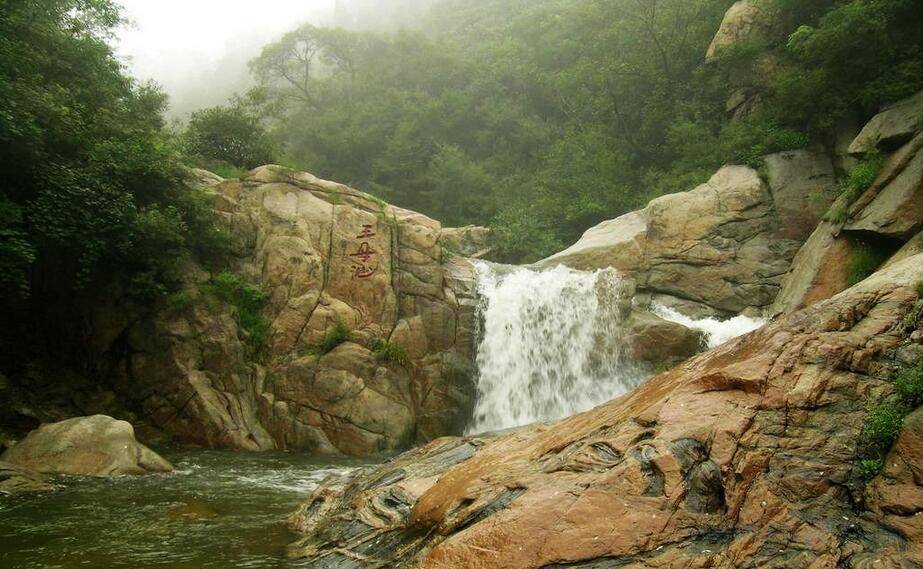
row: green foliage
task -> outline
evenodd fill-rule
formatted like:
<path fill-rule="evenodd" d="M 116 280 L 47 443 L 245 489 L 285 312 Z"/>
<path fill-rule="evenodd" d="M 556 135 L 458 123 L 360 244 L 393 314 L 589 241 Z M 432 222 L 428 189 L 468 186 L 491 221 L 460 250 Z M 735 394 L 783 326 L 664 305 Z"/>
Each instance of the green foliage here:
<path fill-rule="evenodd" d="M 526 262 L 574 241 L 590 226 L 644 205 L 650 198 L 700 185 L 724 163 L 744 164 L 761 169 L 764 155 L 832 141 L 843 116 L 869 117 L 883 105 L 923 88 L 923 47 L 914 22 L 922 18 L 921 7 L 907 0 L 765 0 L 767 9 L 779 9 L 781 34 L 791 34 L 788 41 L 735 46 L 707 67 L 702 58 L 729 4 L 728 0 L 667 0 L 639 5 L 631 0 L 589 2 L 582 0 L 438 0 L 423 33 L 372 34 L 303 26 L 267 46 L 250 65 L 259 86 L 248 95 L 248 103 L 259 109 L 288 161 L 323 176 L 353 184 L 401 206 L 422 211 L 451 225 L 490 224 L 494 230 L 497 260 Z M 734 121 L 726 110 L 730 85 L 741 83 L 760 96 Z M 864 166 L 855 172 L 850 192 L 863 185 Z"/>
<path fill-rule="evenodd" d="M 21 208 L 0 195 L 0 285 L 8 287 L 22 295 L 27 294 L 30 286 L 28 272 L 29 267 L 36 259 L 36 248 L 30 241 L 24 227 Z"/>
<path fill-rule="evenodd" d="M 922 298 L 923 300 L 923 280 L 920 281 L 915 284 L 915 290 L 918 296 Z"/>
<path fill-rule="evenodd" d="M 176 287 L 176 261 L 192 248 L 206 222 L 188 217 L 184 202 L 193 192 L 184 186 L 180 156 L 171 137 L 164 130 L 162 115 L 167 99 L 154 85 L 140 84 L 123 74 L 123 66 L 109 47 L 113 29 L 122 23 L 117 5 L 107 0 L 41 0 L 5 3 L 0 25 L 0 171 L 4 182 L 0 196 L 0 283 L 20 295 L 39 295 L 33 306 L 67 303 L 86 290 L 122 289 L 137 300 L 148 301 Z"/>
<path fill-rule="evenodd" d="M 884 403 L 871 410 L 866 420 L 863 433 L 863 441 L 868 455 L 883 458 L 891 447 L 899 434 L 903 420 L 907 413 L 906 409 L 900 406 L 888 403 Z"/>
<path fill-rule="evenodd" d="M 870 410 L 861 434 L 859 447 L 860 471 L 866 480 L 873 478 L 883 467 L 884 460 L 899 435 L 905 417 L 923 404 L 923 361 L 913 366 L 904 367 L 898 370 L 894 377 L 895 392 L 897 397 L 896 401 L 885 402 Z"/>
<path fill-rule="evenodd" d="M 405 347 L 399 343 L 381 339 L 373 339 L 369 346 L 372 351 L 380 360 L 397 364 L 406 367 L 409 363 L 409 357 Z"/>
<path fill-rule="evenodd" d="M 882 471 L 884 467 L 884 460 L 880 458 L 876 459 L 864 459 L 859 462 L 860 472 L 861 477 L 866 481 L 870 481 Z"/>
<path fill-rule="evenodd" d="M 902 368 L 896 375 L 894 382 L 895 386 L 895 390 L 903 403 L 913 410 L 923 404 L 923 361 L 914 366 Z"/>
<path fill-rule="evenodd" d="M 873 274 L 888 258 L 888 252 L 881 247 L 867 241 L 855 240 L 850 251 L 847 269 L 847 284 L 851 287 L 857 284 Z"/>
<path fill-rule="evenodd" d="M 266 299 L 265 293 L 258 287 L 245 283 L 236 275 L 228 271 L 223 271 L 217 275 L 208 283 L 206 290 L 219 300 L 233 307 L 235 318 L 241 330 L 245 332 L 247 342 L 253 356 L 257 357 L 261 355 L 268 341 L 269 325 L 263 314 L 263 309 Z"/>
<path fill-rule="evenodd" d="M 245 171 L 256 167 L 274 162 L 276 153 L 272 142 L 257 116 L 251 113 L 241 101 L 229 106 L 218 106 L 192 113 L 187 127 L 183 135 L 185 150 L 190 159 L 226 178 L 237 178 Z"/>
<path fill-rule="evenodd" d="M 340 345 L 353 339 L 353 333 L 346 324 L 337 319 L 331 329 L 327 331 L 319 343 L 306 348 L 305 353 L 309 355 L 313 355 L 317 357 L 328 354 Z"/>
<path fill-rule="evenodd" d="M 880 153 L 871 153 L 852 168 L 845 180 L 840 183 L 840 195 L 825 217 L 830 222 L 839 224 L 845 222 L 850 208 L 875 181 L 884 165 L 885 159 Z"/>

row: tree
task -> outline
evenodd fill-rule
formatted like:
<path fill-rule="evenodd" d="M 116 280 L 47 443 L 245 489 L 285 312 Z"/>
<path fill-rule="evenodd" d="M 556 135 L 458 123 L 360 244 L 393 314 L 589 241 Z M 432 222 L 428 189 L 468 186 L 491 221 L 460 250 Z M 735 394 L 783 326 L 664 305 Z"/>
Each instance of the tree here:
<path fill-rule="evenodd" d="M 0 284 L 5 292 L 0 298 L 0 333 L 12 335 L 12 343 L 24 350 L 46 350 L 61 359 L 85 357 L 79 341 L 87 297 L 114 295 L 146 305 L 177 284 L 176 262 L 191 250 L 200 250 L 201 236 L 214 234 L 214 218 L 198 196 L 183 184 L 184 170 L 174 143 L 162 128 L 166 96 L 154 85 L 140 84 L 127 76 L 109 44 L 113 28 L 122 22 L 116 5 L 109 0 L 38 0 L 5 2 L 0 17 L 0 176 L 4 180 L 0 193 Z M 20 366 L 28 360 L 21 351 L 4 349 Z"/>
<path fill-rule="evenodd" d="M 239 168 L 250 169 L 273 162 L 276 156 L 273 143 L 258 118 L 247 110 L 241 102 L 228 106 L 219 106 L 195 112 L 191 116 L 184 136 L 186 152 L 195 159 L 203 159 L 206 167 L 215 162 L 228 164 Z"/>

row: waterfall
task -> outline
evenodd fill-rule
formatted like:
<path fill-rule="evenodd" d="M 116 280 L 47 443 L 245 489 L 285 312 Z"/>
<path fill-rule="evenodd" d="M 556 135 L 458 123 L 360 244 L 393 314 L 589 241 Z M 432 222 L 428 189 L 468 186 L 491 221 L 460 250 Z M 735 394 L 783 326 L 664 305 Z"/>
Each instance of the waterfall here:
<path fill-rule="evenodd" d="M 478 262 L 481 326 L 477 356 L 478 380 L 478 398 L 469 434 L 497 430 L 535 422 L 556 420 L 591 408 L 626 392 L 638 384 L 643 377 L 620 353 L 621 280 L 614 269 L 591 272 L 581 272 L 562 267 L 539 271 L 501 266 Z"/>

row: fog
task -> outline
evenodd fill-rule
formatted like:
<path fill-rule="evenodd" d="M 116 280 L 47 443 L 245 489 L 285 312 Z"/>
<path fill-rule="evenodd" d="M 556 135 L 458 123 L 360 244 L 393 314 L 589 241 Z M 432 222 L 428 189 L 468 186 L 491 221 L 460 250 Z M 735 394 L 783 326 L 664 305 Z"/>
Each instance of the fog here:
<path fill-rule="evenodd" d="M 119 31 L 116 49 L 134 76 L 143 80 L 153 80 L 163 86 L 171 100 L 169 116 L 182 118 L 195 109 L 222 103 L 236 91 L 244 91 L 250 84 L 247 62 L 259 53 L 262 46 L 303 23 L 334 24 L 336 0 L 169 0 L 121 0 L 125 16 L 133 22 Z"/>

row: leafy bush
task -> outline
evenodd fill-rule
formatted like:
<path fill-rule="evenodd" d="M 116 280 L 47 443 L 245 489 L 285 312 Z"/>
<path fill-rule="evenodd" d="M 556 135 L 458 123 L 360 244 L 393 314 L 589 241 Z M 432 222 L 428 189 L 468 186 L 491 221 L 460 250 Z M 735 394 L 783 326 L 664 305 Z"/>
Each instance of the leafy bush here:
<path fill-rule="evenodd" d="M 902 402 L 912 410 L 923 404 L 923 361 L 915 366 L 901 369 L 895 376 L 895 389 Z"/>
<path fill-rule="evenodd" d="M 251 349 L 252 355 L 257 356 L 261 355 L 268 339 L 269 326 L 262 312 L 266 299 L 265 293 L 257 287 L 245 283 L 236 275 L 228 271 L 224 271 L 215 276 L 207 286 L 207 291 L 223 302 L 233 307 L 235 318 L 239 326 L 246 334 L 247 342 Z"/>
<path fill-rule="evenodd" d="M 850 287 L 855 285 L 864 280 L 875 272 L 887 259 L 888 255 L 886 251 L 870 243 L 862 241 L 856 241 L 850 252 L 847 270 L 847 283 Z"/>
<path fill-rule="evenodd" d="M 898 437 L 903 420 L 907 413 L 906 409 L 900 406 L 888 403 L 884 403 L 872 409 L 867 418 L 863 434 L 863 438 L 866 448 L 866 453 L 872 457 L 883 458 Z"/>
<path fill-rule="evenodd" d="M 187 129 L 183 136 L 186 153 L 193 159 L 201 158 L 205 164 L 218 171 L 214 172 L 226 178 L 237 178 L 246 170 L 274 162 L 276 154 L 274 146 L 257 116 L 250 112 L 240 100 L 230 106 L 218 106 L 192 113 Z"/>
<path fill-rule="evenodd" d="M 397 364 L 401 366 L 407 366 L 409 363 L 409 357 L 405 347 L 399 343 L 381 339 L 374 339 L 370 344 L 370 348 L 376 355 L 381 360 Z"/>
<path fill-rule="evenodd" d="M 332 351 L 340 345 L 353 339 L 353 333 L 346 324 L 337 319 L 331 329 L 327 331 L 321 340 L 318 344 L 307 347 L 304 352 L 307 355 L 312 355 L 318 357 L 325 355 Z"/>
<path fill-rule="evenodd" d="M 840 195 L 825 217 L 825 219 L 833 223 L 843 223 L 846 219 L 849 209 L 874 182 L 884 165 L 885 161 L 883 155 L 876 153 L 872 153 L 851 169 L 849 175 L 840 185 Z"/>
<path fill-rule="evenodd" d="M 860 470 L 860 474 L 865 481 L 870 481 L 882 471 L 884 467 L 884 460 L 880 458 L 876 459 L 864 459 L 859 462 Z"/>

